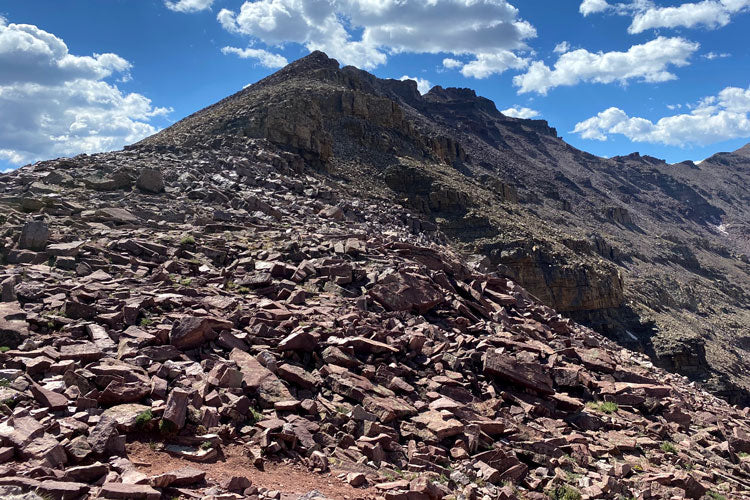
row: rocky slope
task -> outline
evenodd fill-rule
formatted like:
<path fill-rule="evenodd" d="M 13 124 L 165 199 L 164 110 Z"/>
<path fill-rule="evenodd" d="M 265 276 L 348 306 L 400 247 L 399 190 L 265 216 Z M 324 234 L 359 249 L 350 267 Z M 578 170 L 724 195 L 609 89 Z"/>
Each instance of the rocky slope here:
<path fill-rule="evenodd" d="M 301 464 L 343 485 L 326 494 L 328 498 L 439 499 L 750 498 L 750 413 L 699 389 L 683 377 L 656 368 L 646 356 L 625 349 L 547 307 L 509 279 L 485 272 L 486 263 L 454 253 L 435 224 L 424 216 L 383 199 L 359 196 L 360 186 L 317 170 L 327 165 L 281 149 L 266 140 L 223 134 L 182 145 L 142 144 L 124 151 L 45 162 L 0 176 L 1 241 L 5 263 L 0 272 L 0 495 L 32 491 L 50 499 L 107 498 L 324 499 L 312 478 L 279 462 Z M 267 488 L 261 468 L 285 473 L 280 489 Z M 424 140 L 424 147 L 457 152 L 456 143 Z"/>
<path fill-rule="evenodd" d="M 466 253 L 486 256 L 486 270 L 497 270 L 524 286 L 544 303 L 629 347 L 649 354 L 660 366 L 683 373 L 733 402 L 749 403 L 750 367 L 746 338 L 750 327 L 750 266 L 748 245 L 750 160 L 747 150 L 718 155 L 701 164 L 671 164 L 638 154 L 606 160 L 569 147 L 545 121 L 509 118 L 498 112 L 494 104 L 469 90 L 435 88 L 421 97 L 414 82 L 382 80 L 353 67 L 342 67 L 318 51 L 267 78 L 145 140 L 142 144 L 165 149 L 228 137 L 264 138 L 284 149 L 301 155 L 310 165 L 342 181 L 359 195 L 399 202 L 435 225 Z"/>

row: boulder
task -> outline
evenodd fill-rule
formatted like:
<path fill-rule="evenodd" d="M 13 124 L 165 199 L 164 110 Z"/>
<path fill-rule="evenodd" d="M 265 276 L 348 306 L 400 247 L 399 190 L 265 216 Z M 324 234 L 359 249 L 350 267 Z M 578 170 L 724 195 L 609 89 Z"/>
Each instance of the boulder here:
<path fill-rule="evenodd" d="M 235 348 L 231 352 L 229 358 L 237 364 L 243 376 L 243 387 L 251 394 L 257 395 L 263 405 L 267 407 L 272 407 L 274 403 L 282 401 L 288 401 L 294 399 L 288 390 L 275 374 L 263 366 L 252 356 L 248 353 Z"/>
<path fill-rule="evenodd" d="M 369 291 L 370 295 L 388 311 L 413 311 L 419 314 L 424 314 L 445 300 L 445 295 L 435 284 L 421 276 L 405 272 L 399 272 L 388 275 Z"/>
<path fill-rule="evenodd" d="M 169 338 L 171 344 L 181 350 L 187 350 L 199 347 L 208 341 L 216 338 L 220 330 L 231 330 L 234 326 L 232 322 L 213 317 L 185 316 L 175 322 L 170 333 Z"/>
<path fill-rule="evenodd" d="M 29 221 L 23 226 L 19 240 L 19 247 L 22 249 L 26 249 L 34 251 L 44 251 L 50 236 L 50 231 L 47 223 L 40 221 Z"/>
<path fill-rule="evenodd" d="M 136 187 L 142 191 L 149 193 L 156 194 L 163 192 L 165 189 L 165 184 L 163 175 L 161 170 L 153 168 L 146 168 L 141 171 L 136 181 Z"/>
<path fill-rule="evenodd" d="M 484 365 L 484 374 L 516 384 L 533 390 L 541 394 L 546 394 L 550 395 L 555 393 L 552 380 L 545 367 L 537 363 L 523 363 L 516 360 L 507 354 L 494 350 L 488 350 L 485 356 Z"/>

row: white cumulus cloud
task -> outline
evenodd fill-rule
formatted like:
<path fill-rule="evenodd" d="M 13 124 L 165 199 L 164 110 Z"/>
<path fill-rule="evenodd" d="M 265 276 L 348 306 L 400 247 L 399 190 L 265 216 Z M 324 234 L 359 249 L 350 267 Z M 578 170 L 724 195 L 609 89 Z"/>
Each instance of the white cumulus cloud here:
<path fill-rule="evenodd" d="M 536 92 L 545 95 L 550 89 L 560 86 L 571 86 L 582 82 L 605 83 L 619 82 L 624 84 L 633 79 L 648 82 L 662 82 L 675 79 L 675 75 L 668 70 L 670 66 L 686 66 L 691 55 L 699 48 L 699 44 L 678 37 L 674 38 L 659 37 L 644 44 L 632 46 L 627 52 L 602 52 L 592 53 L 583 48 L 562 54 L 552 68 L 540 61 L 533 62 L 526 73 L 514 77 L 514 85 L 519 88 L 518 93 Z"/>
<path fill-rule="evenodd" d="M 428 93 L 432 86 L 431 82 L 426 79 L 404 75 L 399 80 L 403 81 L 408 80 L 412 80 L 417 83 L 417 87 L 420 93 L 424 95 L 424 94 Z"/>
<path fill-rule="evenodd" d="M 445 58 L 442 62 L 443 67 L 447 68 L 448 69 L 454 69 L 462 67 L 464 63 L 459 60 L 451 58 Z"/>
<path fill-rule="evenodd" d="M 619 15 L 632 17 L 632 22 L 628 29 L 629 34 L 637 34 L 651 29 L 670 28 L 692 28 L 701 27 L 712 29 L 723 27 L 730 23 L 732 15 L 747 11 L 750 7 L 750 0 L 704 0 L 697 2 L 688 2 L 671 6 L 661 6 L 656 4 L 651 0 L 636 0 L 611 4 L 604 0 L 584 0 L 578 10 L 585 16 L 596 13 L 611 11 Z"/>
<path fill-rule="evenodd" d="M 569 42 L 565 41 L 558 43 L 553 50 L 555 53 L 562 54 L 567 52 L 571 50 L 571 46 L 570 46 Z"/>
<path fill-rule="evenodd" d="M 167 114 L 170 110 L 154 107 L 149 99 L 137 93 L 124 93 L 114 85 L 103 80 L 118 75 L 125 79 L 129 77 L 131 63 L 115 54 L 97 54 L 82 56 L 71 54 L 63 40 L 33 25 L 11 24 L 0 18 L 0 130 L 0 157 L 14 165 L 39 159 L 116 149 L 152 134 L 157 130 L 150 122 L 154 116 Z"/>
<path fill-rule="evenodd" d="M 229 54 L 234 54 L 243 59 L 256 59 L 263 66 L 269 68 L 279 68 L 287 65 L 288 63 L 287 59 L 281 55 L 272 53 L 262 49 L 249 48 L 243 49 L 229 46 L 222 48 L 222 53 L 226 55 Z"/>
<path fill-rule="evenodd" d="M 650 29 L 683 27 L 692 28 L 700 25 L 710 28 L 715 28 L 727 25 L 730 20 L 729 13 L 722 3 L 711 1 L 704 1 L 697 3 L 688 3 L 673 7 L 654 7 L 640 13 L 636 14 L 628 30 L 629 33 L 637 34 Z"/>
<path fill-rule="evenodd" d="M 583 0 L 579 7 L 579 10 L 582 15 L 587 16 L 594 13 L 602 12 L 610 8 L 610 6 L 606 0 Z"/>
<path fill-rule="evenodd" d="M 238 12 L 226 9 L 220 11 L 217 18 L 223 27 L 230 32 L 246 35 L 269 46 L 279 46 L 291 43 L 301 44 L 309 50 L 322 50 L 343 63 L 369 69 L 385 63 L 389 54 L 406 53 L 442 53 L 460 55 L 492 54 L 526 49 L 525 40 L 536 36 L 536 31 L 528 22 L 521 19 L 517 9 L 505 0 L 258 0 L 244 2 Z"/>
<path fill-rule="evenodd" d="M 750 137 L 750 90 L 736 87 L 727 87 L 715 96 L 704 98 L 691 112 L 664 117 L 655 122 L 644 118 L 630 116 L 619 108 L 612 107 L 576 125 L 573 132 L 579 134 L 582 138 L 604 141 L 612 134 L 620 134 L 635 142 L 656 143 L 675 146 L 706 145 L 731 139 Z"/>
<path fill-rule="evenodd" d="M 537 117 L 541 114 L 537 111 L 527 107 L 522 107 L 515 105 L 510 108 L 502 110 L 501 113 L 507 116 L 512 117 L 525 119 L 529 119 Z"/>
<path fill-rule="evenodd" d="M 489 77 L 490 75 L 502 73 L 509 69 L 523 69 L 527 67 L 529 63 L 528 59 L 520 57 L 510 51 L 500 51 L 496 53 L 481 53 L 477 54 L 475 59 L 464 65 L 461 69 L 461 73 L 466 77 L 471 77 L 480 79 Z"/>
<path fill-rule="evenodd" d="M 184 13 L 192 13 L 210 9 L 214 1 L 215 0 L 185 0 L 173 1 L 165 0 L 165 6 L 171 10 Z"/>

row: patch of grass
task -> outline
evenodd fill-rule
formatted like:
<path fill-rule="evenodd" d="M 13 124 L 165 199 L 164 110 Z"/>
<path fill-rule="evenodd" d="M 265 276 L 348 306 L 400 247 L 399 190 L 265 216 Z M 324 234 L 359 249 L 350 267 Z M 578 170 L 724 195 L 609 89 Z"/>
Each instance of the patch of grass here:
<path fill-rule="evenodd" d="M 581 473 L 576 473 L 572 471 L 565 471 L 567 481 L 570 482 L 576 481 L 582 477 Z"/>
<path fill-rule="evenodd" d="M 0 346 L 0 353 L 4 353 L 10 350 L 11 350 L 11 348 L 7 346 Z"/>
<path fill-rule="evenodd" d="M 673 443 L 669 441 L 665 441 L 661 443 L 660 448 L 663 452 L 671 454 L 677 454 L 678 452 L 677 448 L 674 443 Z"/>
<path fill-rule="evenodd" d="M 587 404 L 588 408 L 599 411 L 606 414 L 611 414 L 616 413 L 619 409 L 618 404 L 613 402 L 591 402 Z"/>
<path fill-rule="evenodd" d="M 610 402 L 602 402 L 599 407 L 600 411 L 605 412 L 603 413 L 610 414 L 615 413 L 617 412 L 619 408 L 617 404 L 618 403 Z"/>
<path fill-rule="evenodd" d="M 7 399 L 0 400 L 0 404 L 4 405 L 11 409 L 15 407 L 19 400 L 17 400 L 13 398 L 5 398 Z"/>
<path fill-rule="evenodd" d="M 147 317 L 142 317 L 139 323 L 139 325 L 142 327 L 146 327 L 151 325 L 155 322 L 153 320 Z"/>
<path fill-rule="evenodd" d="M 199 446 L 200 449 L 203 450 L 208 450 L 214 447 L 210 441 L 203 441 Z"/>
<path fill-rule="evenodd" d="M 746 458 L 750 457 L 750 453 L 744 452 L 739 452 L 738 455 L 739 458 Z"/>
<path fill-rule="evenodd" d="M 190 286 L 192 283 L 192 278 L 187 277 L 189 278 L 184 278 L 179 281 L 179 283 L 183 286 Z"/>
<path fill-rule="evenodd" d="M 159 423 L 159 431 L 164 434 L 172 434 L 176 432 L 176 425 L 170 421 L 165 419 L 161 419 Z"/>
<path fill-rule="evenodd" d="M 10 385 L 10 381 L 9 380 L 4 378 L 0 378 L 0 387 L 7 387 Z"/>
<path fill-rule="evenodd" d="M 581 500 L 582 496 L 580 492 L 575 488 L 569 485 L 562 485 L 548 492 L 548 496 L 554 500 Z"/>
<path fill-rule="evenodd" d="M 153 415 L 150 409 L 142 412 L 136 417 L 136 426 L 141 428 L 148 424 L 153 419 Z"/>
<path fill-rule="evenodd" d="M 180 245 L 182 246 L 186 246 L 193 245 L 196 243 L 195 238 L 191 235 L 185 235 L 180 241 Z"/>
<path fill-rule="evenodd" d="M 262 413 L 256 409 L 251 407 L 249 411 L 250 415 L 249 414 L 249 418 L 252 422 L 252 424 L 254 424 L 260 421 L 264 418 Z"/>
<path fill-rule="evenodd" d="M 389 482 L 395 481 L 397 478 L 397 477 L 393 472 L 389 471 L 385 470 L 387 471 L 383 471 L 383 475 L 387 480 Z"/>
<path fill-rule="evenodd" d="M 710 491 L 705 494 L 709 497 L 714 500 L 727 500 L 727 497 L 719 493 L 712 491 Z"/>
<path fill-rule="evenodd" d="M 349 409 L 346 406 L 340 405 L 336 407 L 336 411 L 341 414 L 347 414 L 349 413 Z"/>

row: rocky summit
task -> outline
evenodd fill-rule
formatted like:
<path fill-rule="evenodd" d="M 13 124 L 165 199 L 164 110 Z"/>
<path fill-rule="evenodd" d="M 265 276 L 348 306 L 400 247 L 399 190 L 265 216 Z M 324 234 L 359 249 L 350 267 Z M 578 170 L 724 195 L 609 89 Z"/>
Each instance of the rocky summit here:
<path fill-rule="evenodd" d="M 750 155 L 746 149 L 716 155 L 697 165 L 690 162 L 673 165 L 641 154 L 605 159 L 577 150 L 565 143 L 545 121 L 505 117 L 492 102 L 467 89 L 436 87 L 421 96 L 414 81 L 383 80 L 353 67 L 343 67 L 318 51 L 271 76 L 143 141 L 138 147 L 181 148 L 236 137 L 263 138 L 304 158 L 307 166 L 325 171 L 362 196 L 398 203 L 433 224 L 463 252 L 485 260 L 485 269 L 513 279 L 545 304 L 632 349 L 648 354 L 657 365 L 687 376 L 732 402 L 750 405 L 750 192 Z"/>
<path fill-rule="evenodd" d="M 747 355 L 732 365 L 710 364 L 748 348 L 735 334 L 746 327 L 747 273 L 747 187 L 730 180 L 748 173 L 744 152 L 718 155 L 698 166 L 668 166 L 643 156 L 605 160 L 571 149 L 543 122 L 503 118 L 490 103 L 465 90 L 438 88 L 421 97 L 413 83 L 380 80 L 315 53 L 278 73 L 126 150 L 43 162 L 0 176 L 2 270 L 0 275 L 0 495 L 32 498 L 187 499 L 597 499 L 750 498 L 750 409 L 741 406 Z M 626 347 L 616 342 L 628 322 L 639 325 Z M 696 288 L 678 303 L 671 293 L 691 283 Z M 725 172 L 690 187 L 708 167 Z M 704 386 L 675 371 L 709 377 Z M 722 320 L 722 331 L 702 333 Z M 665 363 L 666 342 L 675 350 Z"/>

